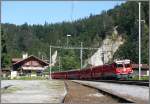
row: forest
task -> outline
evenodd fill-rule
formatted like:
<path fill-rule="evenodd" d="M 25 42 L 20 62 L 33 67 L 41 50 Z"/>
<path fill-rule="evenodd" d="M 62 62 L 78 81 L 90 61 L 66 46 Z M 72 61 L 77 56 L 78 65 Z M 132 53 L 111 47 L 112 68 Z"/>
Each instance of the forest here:
<path fill-rule="evenodd" d="M 99 47 L 103 39 L 108 35 L 112 35 L 113 28 L 118 25 L 117 31 L 125 40 L 124 44 L 120 46 L 120 47 L 114 55 L 112 59 L 120 58 L 131 59 L 133 63 L 138 63 L 138 2 L 133 1 L 129 1 L 119 5 L 115 6 L 114 8 L 107 11 L 103 11 L 103 12 L 97 15 L 92 14 L 88 17 L 77 20 L 70 22 L 64 22 L 66 21 L 60 23 L 50 24 L 46 21 L 44 25 L 37 24 L 33 25 L 29 25 L 27 22 L 22 25 L 18 25 L 7 23 L 1 23 L 1 44 L 2 48 L 1 51 L 2 55 L 1 60 L 2 64 L 2 68 L 11 67 L 11 59 L 15 57 L 22 57 L 22 53 L 26 52 L 31 55 L 31 54 L 39 57 L 43 56 L 44 59 L 49 59 L 49 45 L 66 46 L 67 44 L 67 34 L 70 34 L 69 41 L 69 46 L 80 46 L 80 43 L 83 42 L 83 47 Z M 142 63 L 148 63 L 148 45 L 149 39 L 148 41 L 149 29 L 149 3 L 145 1 L 141 5 L 141 19 L 146 21 L 142 23 L 142 41 L 141 45 L 142 49 Z M 63 56 L 61 59 L 62 65 L 62 70 L 66 70 L 74 68 L 80 68 L 80 53 L 76 50 L 69 50 L 71 51 L 63 50 L 58 50 L 58 55 Z M 83 60 L 87 59 L 92 53 L 88 51 L 84 51 Z M 52 52 L 56 51 L 53 48 Z"/>

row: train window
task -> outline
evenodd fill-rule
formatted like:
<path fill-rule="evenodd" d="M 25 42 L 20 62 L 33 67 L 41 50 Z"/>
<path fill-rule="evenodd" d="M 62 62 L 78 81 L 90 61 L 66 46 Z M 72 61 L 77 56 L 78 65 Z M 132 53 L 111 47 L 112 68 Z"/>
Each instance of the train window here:
<path fill-rule="evenodd" d="M 125 64 L 126 69 L 128 67 L 130 67 L 130 64 Z"/>
<path fill-rule="evenodd" d="M 123 64 L 117 64 L 117 68 L 123 67 Z"/>

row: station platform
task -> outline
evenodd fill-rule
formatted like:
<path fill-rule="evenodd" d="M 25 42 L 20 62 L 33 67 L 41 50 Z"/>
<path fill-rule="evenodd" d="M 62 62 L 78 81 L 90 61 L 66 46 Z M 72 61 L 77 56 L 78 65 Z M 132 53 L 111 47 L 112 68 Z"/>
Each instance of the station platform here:
<path fill-rule="evenodd" d="M 75 82 L 89 86 L 95 88 L 99 89 L 112 94 L 115 95 L 119 96 L 128 100 L 131 101 L 141 104 L 148 104 L 149 100 L 149 87 L 141 86 L 134 85 L 118 84 L 113 83 L 99 82 L 86 81 L 72 80 Z"/>
<path fill-rule="evenodd" d="M 1 102 L 4 103 L 61 103 L 64 98 L 65 94 L 66 96 L 66 91 L 64 81 L 56 80 L 1 80 Z"/>

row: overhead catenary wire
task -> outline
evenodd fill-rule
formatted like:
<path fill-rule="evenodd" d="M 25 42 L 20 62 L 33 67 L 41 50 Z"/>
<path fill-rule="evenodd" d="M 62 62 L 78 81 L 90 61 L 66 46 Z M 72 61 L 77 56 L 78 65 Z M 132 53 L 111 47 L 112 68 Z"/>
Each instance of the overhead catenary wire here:
<path fill-rule="evenodd" d="M 51 45 L 52 48 L 61 49 L 79 49 L 80 51 L 81 47 L 71 47 L 61 46 L 57 46 Z M 99 48 L 87 47 L 82 47 L 82 49 L 87 50 L 97 50 L 101 48 Z M 101 52 L 111 52 L 112 50 L 111 49 L 107 51 L 102 50 Z"/>

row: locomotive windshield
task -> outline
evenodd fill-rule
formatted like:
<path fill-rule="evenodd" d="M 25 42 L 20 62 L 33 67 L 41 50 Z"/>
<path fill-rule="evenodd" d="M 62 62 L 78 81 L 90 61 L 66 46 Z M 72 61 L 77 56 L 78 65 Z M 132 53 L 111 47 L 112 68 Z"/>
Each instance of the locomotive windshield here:
<path fill-rule="evenodd" d="M 130 64 L 125 64 L 126 69 L 127 68 L 130 67 Z"/>
<path fill-rule="evenodd" d="M 118 68 L 126 68 L 131 67 L 130 60 L 126 60 L 128 59 L 124 60 L 121 60 L 115 61 L 116 65 L 114 65 Z"/>
<path fill-rule="evenodd" d="M 123 64 L 117 64 L 117 68 L 122 68 L 123 66 Z"/>

